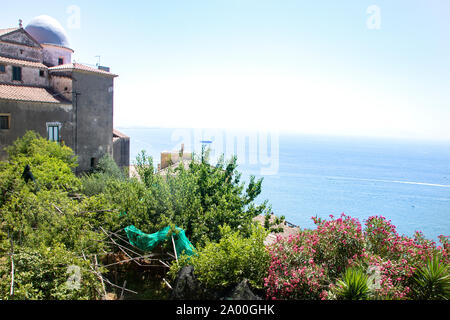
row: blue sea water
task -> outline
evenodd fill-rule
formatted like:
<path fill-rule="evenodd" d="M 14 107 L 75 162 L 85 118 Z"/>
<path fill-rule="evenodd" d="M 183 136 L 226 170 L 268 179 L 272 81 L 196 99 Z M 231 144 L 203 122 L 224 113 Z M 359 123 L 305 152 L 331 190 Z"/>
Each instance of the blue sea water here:
<path fill-rule="evenodd" d="M 365 219 L 373 215 L 381 215 L 391 220 L 400 234 L 412 236 L 416 230 L 422 231 L 426 237 L 435 241 L 439 235 L 450 235 L 450 142 L 401 141 L 383 139 L 315 136 L 281 133 L 276 136 L 257 132 L 257 137 L 261 139 L 250 140 L 256 133 L 252 132 L 233 132 L 231 136 L 243 138 L 246 143 L 245 153 L 238 154 L 238 146 L 232 151 L 226 149 L 226 144 L 231 138 L 223 131 L 217 130 L 212 136 L 210 130 L 205 130 L 198 134 L 199 130 L 156 128 L 118 128 L 131 137 L 131 157 L 132 161 L 141 150 L 146 150 L 159 163 L 161 151 L 177 150 L 183 141 L 186 151 L 200 152 L 201 140 L 210 140 L 209 146 L 215 151 L 224 151 L 227 158 L 234 152 L 242 157 L 238 170 L 242 172 L 244 181 L 248 181 L 250 175 L 264 178 L 262 192 L 258 202 L 268 199 L 275 214 L 285 216 L 286 220 L 303 228 L 315 227 L 310 217 L 316 216 L 326 218 L 331 214 L 338 216 L 343 213 L 359 219 L 363 224 Z M 263 148 L 272 162 L 276 161 L 276 171 L 264 174 L 261 154 Z M 258 148 L 252 150 L 250 141 L 258 141 Z M 263 140 L 267 140 L 268 146 L 260 145 Z M 213 162 L 217 155 L 213 153 Z"/>

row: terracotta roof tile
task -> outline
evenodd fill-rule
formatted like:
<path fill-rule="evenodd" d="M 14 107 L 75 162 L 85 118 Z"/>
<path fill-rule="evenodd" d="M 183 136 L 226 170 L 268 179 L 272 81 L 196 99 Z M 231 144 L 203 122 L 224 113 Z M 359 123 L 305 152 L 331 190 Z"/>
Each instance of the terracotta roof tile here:
<path fill-rule="evenodd" d="M 121 132 L 116 129 L 113 129 L 113 138 L 128 138 L 130 137 Z"/>
<path fill-rule="evenodd" d="M 264 242 L 265 245 L 270 245 L 276 242 L 277 241 L 277 237 L 280 236 L 284 239 L 288 239 L 290 236 L 294 236 L 298 234 L 300 231 L 300 227 L 294 225 L 286 221 L 282 224 L 275 227 L 281 227 L 283 231 L 280 233 L 273 233 L 275 232 L 269 233 Z M 260 223 L 264 228 L 265 220 L 265 216 L 263 215 L 259 215 L 255 217 L 254 216 L 253 221 Z M 273 222 L 275 218 L 275 216 L 271 216 L 269 221 Z"/>
<path fill-rule="evenodd" d="M 67 100 L 59 99 L 57 95 L 54 95 L 49 91 L 46 88 L 38 87 L 20 86 L 16 85 L 0 84 L 0 99 L 14 100 L 18 101 L 41 102 L 52 103 L 56 103 L 71 104 Z"/>
<path fill-rule="evenodd" d="M 77 63 L 72 63 L 70 64 L 66 64 L 53 67 L 49 67 L 49 71 L 66 71 L 79 70 L 89 72 L 102 74 L 110 76 L 117 77 L 118 76 L 109 72 L 98 69 L 81 64 Z"/>
<path fill-rule="evenodd" d="M 43 69 L 47 69 L 47 68 L 44 64 L 37 62 L 28 61 L 24 60 L 9 58 L 0 56 L 0 63 L 14 65 L 18 65 L 22 66 L 33 67 Z"/>

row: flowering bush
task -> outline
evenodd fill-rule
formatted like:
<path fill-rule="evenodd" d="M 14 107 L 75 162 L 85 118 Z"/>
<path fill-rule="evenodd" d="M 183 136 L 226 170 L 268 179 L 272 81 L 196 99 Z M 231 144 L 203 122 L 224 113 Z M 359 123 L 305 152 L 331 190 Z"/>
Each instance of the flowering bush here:
<path fill-rule="evenodd" d="M 297 236 L 286 239 L 278 238 L 277 242 L 270 248 L 271 262 L 265 284 L 267 299 L 333 299 L 337 297 L 333 294 L 338 291 L 343 282 L 338 279 L 343 276 L 348 269 L 353 267 L 365 270 L 370 282 L 370 299 L 405 299 L 414 298 L 413 290 L 417 283 L 413 281 L 413 277 L 418 269 L 423 267 L 432 257 L 438 256 L 438 262 L 444 265 L 449 265 L 449 244 L 448 237 L 440 236 L 441 245 L 437 246 L 435 242 L 425 239 L 421 232 L 416 232 L 413 238 L 399 235 L 394 225 L 384 217 L 373 216 L 366 220 L 364 231 L 358 220 L 342 214 L 340 218 L 336 219 L 330 215 L 331 220 L 312 218 L 317 226 L 315 230 L 303 230 Z"/>
<path fill-rule="evenodd" d="M 306 231 L 299 234 L 295 237 L 291 237 L 286 241 L 282 240 L 279 236 L 278 240 L 270 250 L 271 262 L 268 273 L 264 284 L 267 289 L 267 297 L 273 299 L 319 299 L 326 296 L 326 285 L 329 281 L 325 268 L 314 261 L 315 248 L 313 248 L 317 243 L 317 236 L 315 233 Z"/>
<path fill-rule="evenodd" d="M 348 264 L 348 260 L 362 253 L 364 248 L 364 239 L 361 226 L 358 220 L 341 213 L 341 217 L 337 219 L 330 215 L 331 221 L 313 218 L 313 220 L 317 226 L 314 247 L 314 258 L 318 263 L 322 263 L 332 278 L 336 277 L 343 272 Z"/>
<path fill-rule="evenodd" d="M 351 258 L 361 253 L 363 249 L 363 236 L 361 226 L 357 220 L 342 214 L 340 218 L 336 219 L 331 215 L 331 222 L 313 217 L 317 230 L 306 230 L 285 241 L 280 238 L 271 250 L 272 262 L 265 282 L 268 297 L 277 299 L 322 299 L 328 296 L 327 290 L 331 280 L 344 271 Z"/>

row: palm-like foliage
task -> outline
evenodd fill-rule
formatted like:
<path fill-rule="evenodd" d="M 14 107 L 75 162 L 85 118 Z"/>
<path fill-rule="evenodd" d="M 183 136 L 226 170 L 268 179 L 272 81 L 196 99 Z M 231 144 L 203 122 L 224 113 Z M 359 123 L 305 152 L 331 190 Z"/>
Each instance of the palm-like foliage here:
<path fill-rule="evenodd" d="M 368 283 L 368 276 L 365 272 L 358 268 L 348 268 L 344 273 L 342 279 L 337 280 L 336 298 L 346 300 L 364 300 L 368 299 L 370 293 L 370 289 Z"/>
<path fill-rule="evenodd" d="M 414 275 L 413 280 L 414 284 L 413 291 L 417 299 L 424 300 L 448 300 L 450 297 L 450 265 L 440 262 L 440 257 L 437 255 L 427 261 L 426 265 L 417 269 Z"/>

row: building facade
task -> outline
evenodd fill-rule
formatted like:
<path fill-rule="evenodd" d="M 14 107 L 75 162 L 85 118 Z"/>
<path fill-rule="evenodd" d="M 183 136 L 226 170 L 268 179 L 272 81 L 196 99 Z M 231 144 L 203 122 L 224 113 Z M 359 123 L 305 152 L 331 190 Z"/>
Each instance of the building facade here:
<path fill-rule="evenodd" d="M 103 155 L 108 154 L 112 156 L 120 167 L 129 167 L 129 137 L 113 129 L 113 102 L 114 80 L 117 76 L 104 67 L 96 68 L 72 62 L 73 51 L 70 47 L 64 30 L 56 20 L 47 16 L 41 16 L 33 19 L 24 29 L 20 23 L 19 28 L 0 29 L 0 160 L 6 160 L 5 147 L 11 144 L 28 130 L 33 130 L 50 140 L 64 144 L 73 149 L 78 158 L 79 165 L 76 171 L 81 172 L 91 169 Z"/>

